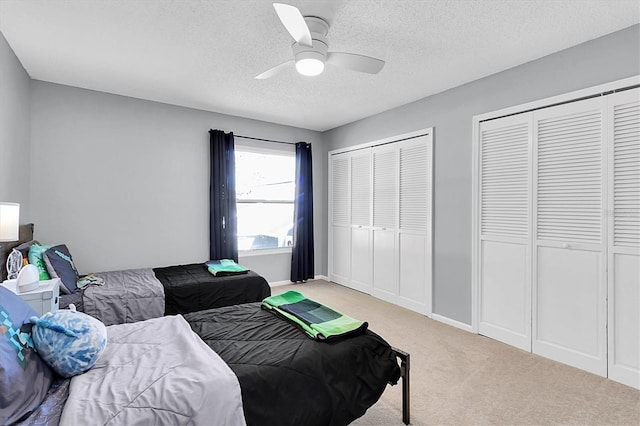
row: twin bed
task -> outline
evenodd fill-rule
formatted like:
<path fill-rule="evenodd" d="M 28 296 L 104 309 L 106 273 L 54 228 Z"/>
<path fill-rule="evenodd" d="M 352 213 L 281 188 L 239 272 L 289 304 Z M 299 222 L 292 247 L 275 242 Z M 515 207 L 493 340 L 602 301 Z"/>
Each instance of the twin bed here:
<path fill-rule="evenodd" d="M 116 271 L 100 272 L 93 274 L 101 278 L 105 284 L 98 286 L 88 286 L 82 291 L 60 295 L 60 309 L 65 308 L 72 303 L 81 310 L 99 319 L 106 325 L 124 324 L 167 315 L 183 314 L 207 309 L 260 301 L 272 294 L 267 280 L 251 270 L 245 274 L 225 276 L 215 276 L 210 273 L 204 263 Z M 0 245 L 1 273 L 3 281 L 7 278 L 4 265 L 12 249 L 22 244 L 33 241 L 34 231 L 34 224 L 20 225 L 19 241 Z"/>
<path fill-rule="evenodd" d="M 135 269 L 95 273 L 94 276 L 100 278 L 104 285 L 88 286 L 78 294 L 61 296 L 61 309 L 71 303 L 81 306 L 85 312 L 99 319 L 106 325 L 129 323 L 162 316 L 181 314 L 226 306 L 260 301 L 271 295 L 270 286 L 263 277 L 252 271 L 240 275 L 222 276 L 213 276 L 203 263 L 154 268 Z"/>
<path fill-rule="evenodd" d="M 164 287 L 165 301 L 165 315 L 171 315 L 199 311 L 207 309 L 260 301 L 271 295 L 271 289 L 265 278 L 250 270 L 247 274 L 223 276 L 212 276 L 203 264 L 189 264 L 183 265 L 153 268 L 154 274 Z"/>
<path fill-rule="evenodd" d="M 25 420 L 26 424 L 80 424 L 94 419 L 103 424 L 158 423 L 206 423 L 207 413 L 220 404 L 220 391 L 230 399 L 223 409 L 214 409 L 222 423 L 233 424 L 240 423 L 237 411 L 240 406 L 242 419 L 251 425 L 276 424 L 288 425 L 347 424 L 361 416 L 379 399 L 387 385 L 402 380 L 403 396 L 403 423 L 409 424 L 409 355 L 392 347 L 372 331 L 330 342 L 319 342 L 310 338 L 294 325 L 261 308 L 258 301 L 265 297 L 259 279 L 251 275 L 249 289 L 238 283 L 238 277 L 228 277 L 212 283 L 201 274 L 196 264 L 156 269 L 152 271 L 164 285 L 167 315 L 180 314 L 109 327 L 107 350 L 93 369 L 71 379 L 58 380 L 50 389 L 48 398 Z M 218 357 L 223 360 L 238 381 L 240 393 L 233 391 L 235 382 L 227 377 L 212 376 L 213 366 L 212 359 Z M 118 358 L 129 350 L 134 351 L 127 356 L 135 365 Z M 136 380 L 128 380 L 126 371 L 136 372 Z M 149 383 L 142 392 L 139 383 Z M 141 344 L 146 348 L 135 355 Z M 189 353 L 189 357 L 170 355 Z"/>

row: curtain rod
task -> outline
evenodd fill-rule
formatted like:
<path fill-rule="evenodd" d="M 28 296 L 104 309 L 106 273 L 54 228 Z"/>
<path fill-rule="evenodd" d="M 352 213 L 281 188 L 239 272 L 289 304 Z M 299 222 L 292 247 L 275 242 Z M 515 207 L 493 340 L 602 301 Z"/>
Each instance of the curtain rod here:
<path fill-rule="evenodd" d="M 234 137 L 242 138 L 247 139 L 260 141 L 276 143 L 291 145 L 295 145 L 297 143 L 282 141 L 274 140 L 259 138 L 244 136 L 234 134 Z"/>

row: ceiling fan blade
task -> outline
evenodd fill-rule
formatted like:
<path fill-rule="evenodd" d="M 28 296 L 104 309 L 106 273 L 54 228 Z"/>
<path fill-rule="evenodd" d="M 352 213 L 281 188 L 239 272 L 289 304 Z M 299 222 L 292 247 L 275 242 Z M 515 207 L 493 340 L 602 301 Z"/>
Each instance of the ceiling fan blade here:
<path fill-rule="evenodd" d="M 357 54 L 338 52 L 328 52 L 326 63 L 357 71 L 372 74 L 376 74 L 381 71 L 385 64 L 385 61 L 371 57 Z"/>
<path fill-rule="evenodd" d="M 312 38 L 308 27 L 299 9 L 291 5 L 280 3 L 273 3 L 275 10 L 283 25 L 297 43 L 304 45 L 308 47 L 312 47 Z"/>
<path fill-rule="evenodd" d="M 266 79 L 271 77 L 282 71 L 284 69 L 291 64 L 295 63 L 294 62 L 293 60 L 289 60 L 274 67 L 256 76 L 255 79 Z"/>

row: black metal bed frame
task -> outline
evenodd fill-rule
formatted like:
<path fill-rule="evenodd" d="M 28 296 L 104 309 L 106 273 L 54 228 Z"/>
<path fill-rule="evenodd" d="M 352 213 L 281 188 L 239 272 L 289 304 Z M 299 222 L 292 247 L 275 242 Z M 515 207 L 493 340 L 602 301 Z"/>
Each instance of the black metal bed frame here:
<path fill-rule="evenodd" d="M 402 394 L 402 420 L 405 425 L 410 425 L 410 354 L 394 347 L 392 347 L 394 354 L 400 361 Z"/>

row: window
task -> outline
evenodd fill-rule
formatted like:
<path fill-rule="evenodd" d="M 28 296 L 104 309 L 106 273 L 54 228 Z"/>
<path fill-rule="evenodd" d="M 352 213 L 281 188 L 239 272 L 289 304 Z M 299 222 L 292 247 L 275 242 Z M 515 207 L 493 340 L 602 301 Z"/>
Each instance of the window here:
<path fill-rule="evenodd" d="M 294 204 L 295 192 L 295 152 L 289 150 L 285 151 L 260 148 L 249 146 L 236 146 L 235 154 L 236 164 L 236 190 L 238 234 L 238 250 L 243 251 L 250 250 L 271 249 L 291 246 L 292 242 Z"/>

